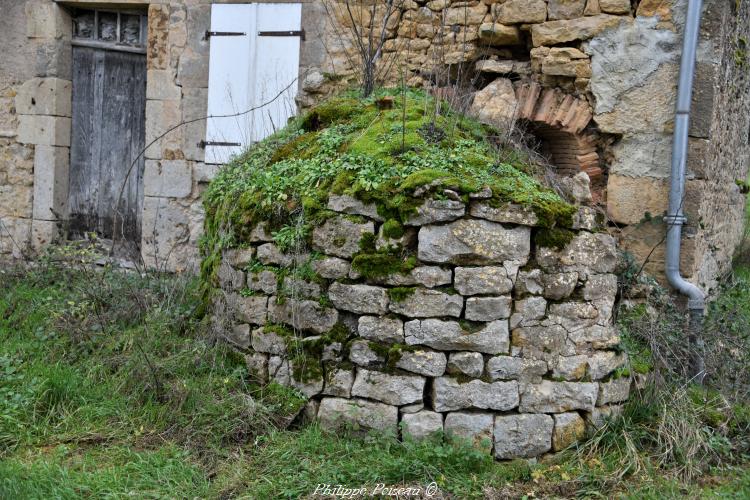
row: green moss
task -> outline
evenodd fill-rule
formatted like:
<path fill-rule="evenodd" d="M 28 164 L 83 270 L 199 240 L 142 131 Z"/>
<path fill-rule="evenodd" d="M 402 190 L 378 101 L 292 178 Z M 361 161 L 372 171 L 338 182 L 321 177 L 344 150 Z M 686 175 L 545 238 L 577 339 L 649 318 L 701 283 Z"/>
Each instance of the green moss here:
<path fill-rule="evenodd" d="M 258 143 L 223 167 L 204 193 L 205 225 L 200 247 L 204 260 L 200 269 L 205 303 L 216 285 L 215 274 L 223 250 L 248 244 L 251 230 L 258 222 L 267 222 L 280 241 L 293 245 L 306 242 L 309 231 L 294 230 L 300 217 L 305 224 L 315 226 L 331 215 L 325 208 L 329 193 L 346 193 L 363 201 L 375 203 L 379 212 L 388 222 L 384 230 L 392 237 L 400 233 L 399 225 L 408 220 L 427 195 L 440 196 L 444 188 L 454 189 L 465 199 L 469 193 L 489 185 L 493 192 L 493 203 L 513 202 L 533 209 L 543 227 L 567 227 L 571 225 L 574 209 L 532 177 L 522 155 L 498 154 L 489 137 L 498 133 L 469 118 L 444 110 L 436 116 L 424 111 L 434 107 L 433 97 L 416 90 L 390 89 L 365 100 L 349 92 L 323 103 L 275 134 Z M 366 278 L 411 270 L 410 257 L 393 252 L 377 252 L 369 243 L 356 260 L 356 267 Z M 387 95 L 397 96 L 395 109 L 378 110 L 374 99 Z M 498 156 L 517 159 L 512 163 L 497 163 Z M 417 197 L 415 191 L 426 184 L 431 186 Z M 401 109 L 401 97 L 405 97 L 406 109 Z"/>
<path fill-rule="evenodd" d="M 539 247 L 562 249 L 570 243 L 575 236 L 574 232 L 567 229 L 554 227 L 552 228 L 545 228 L 537 230 L 534 236 L 535 244 Z"/>
<path fill-rule="evenodd" d="M 382 233 L 385 238 L 392 239 L 399 239 L 404 235 L 405 231 L 403 225 L 398 221 L 394 219 L 390 219 L 383 223 L 382 229 Z"/>
<path fill-rule="evenodd" d="M 413 352 L 417 349 L 413 346 L 401 344 L 396 344 L 388 345 L 375 342 L 369 342 L 368 347 L 380 357 L 384 360 L 384 365 L 387 371 L 391 372 L 395 370 L 397 364 L 402 357 L 404 352 Z"/>
<path fill-rule="evenodd" d="M 396 303 L 404 301 L 415 293 L 416 287 L 395 287 L 388 289 L 388 294 L 391 301 Z"/>

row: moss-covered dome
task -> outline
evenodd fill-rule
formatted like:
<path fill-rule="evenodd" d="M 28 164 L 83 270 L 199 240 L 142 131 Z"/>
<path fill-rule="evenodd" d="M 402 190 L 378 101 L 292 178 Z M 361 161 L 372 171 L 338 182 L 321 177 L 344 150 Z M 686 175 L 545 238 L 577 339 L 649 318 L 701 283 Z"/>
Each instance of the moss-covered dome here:
<path fill-rule="evenodd" d="M 418 91 L 393 89 L 381 91 L 364 100 L 353 94 L 344 94 L 328 101 L 292 121 L 283 129 L 256 145 L 224 167 L 205 192 L 206 230 L 202 245 L 204 278 L 211 276 L 222 250 L 248 244 L 251 230 L 260 220 L 268 222 L 278 246 L 283 250 L 308 237 L 311 227 L 322 222 L 330 215 L 326 207 L 330 193 L 346 194 L 375 205 L 390 231 L 397 231 L 425 197 L 439 198 L 448 189 L 464 198 L 489 186 L 492 193 L 491 203 L 499 205 L 511 202 L 534 210 L 541 227 L 569 227 L 574 209 L 551 190 L 544 187 L 527 172 L 531 170 L 520 153 L 499 150 L 492 142 L 501 132 L 447 109 L 430 96 Z M 513 163 L 501 162 L 498 158 L 514 158 Z"/>

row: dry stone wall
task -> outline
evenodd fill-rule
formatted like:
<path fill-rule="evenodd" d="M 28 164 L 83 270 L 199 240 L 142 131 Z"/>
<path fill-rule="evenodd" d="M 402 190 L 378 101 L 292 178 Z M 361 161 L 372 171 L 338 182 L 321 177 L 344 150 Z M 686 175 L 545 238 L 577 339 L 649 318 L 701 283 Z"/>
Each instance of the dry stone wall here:
<path fill-rule="evenodd" d="M 552 249 L 538 244 L 545 229 L 537 227 L 534 212 L 519 206 L 490 207 L 486 188 L 466 202 L 455 199 L 428 199 L 413 214 L 401 236 L 394 239 L 374 207 L 344 195 L 331 195 L 327 206 L 333 215 L 313 229 L 310 243 L 314 252 L 281 253 L 263 224 L 253 230 L 250 247 L 225 251 L 218 270 L 213 319 L 217 330 L 244 354 L 251 372 L 262 382 L 275 382 L 296 388 L 310 398 L 307 411 L 328 429 L 369 429 L 421 438 L 439 430 L 468 439 L 500 459 L 533 457 L 564 448 L 582 436 L 588 424 L 597 425 L 629 396 L 629 377 L 622 377 L 626 356 L 618 350 L 619 338 L 611 320 L 617 287 L 615 272 L 617 257 L 614 239 L 597 228 L 590 208 L 581 208 L 570 241 Z M 363 242 L 376 240 L 379 246 L 400 244 L 407 267 L 389 275 L 355 266 Z"/>

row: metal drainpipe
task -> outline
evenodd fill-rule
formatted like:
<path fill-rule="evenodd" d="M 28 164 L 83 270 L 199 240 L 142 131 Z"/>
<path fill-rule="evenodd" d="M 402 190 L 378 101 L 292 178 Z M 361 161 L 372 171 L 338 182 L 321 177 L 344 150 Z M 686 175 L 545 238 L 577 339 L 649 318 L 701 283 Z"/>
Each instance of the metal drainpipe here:
<path fill-rule="evenodd" d="M 687 281 L 681 276 L 679 267 L 682 225 L 687 221 L 683 213 L 689 122 L 692 89 L 695 70 L 695 63 L 702 5 L 702 0 L 689 0 L 684 35 L 680 69 L 673 144 L 668 213 L 666 219 L 667 226 L 666 243 L 666 262 L 665 271 L 669 284 L 688 298 L 689 319 L 688 336 L 692 349 L 691 371 L 695 381 L 701 383 L 705 373 L 702 353 L 702 342 L 701 338 L 702 322 L 705 309 L 705 294 L 700 288 Z"/>

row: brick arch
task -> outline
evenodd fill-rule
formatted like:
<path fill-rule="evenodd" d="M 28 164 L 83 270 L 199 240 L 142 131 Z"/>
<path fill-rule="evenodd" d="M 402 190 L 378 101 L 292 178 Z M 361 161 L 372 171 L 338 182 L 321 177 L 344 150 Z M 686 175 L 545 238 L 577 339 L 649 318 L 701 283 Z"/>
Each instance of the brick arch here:
<path fill-rule="evenodd" d="M 546 154 L 561 174 L 572 175 L 584 170 L 593 181 L 601 177 L 603 172 L 600 165 L 597 149 L 597 137 L 593 133 L 585 131 L 593 115 L 591 106 L 587 101 L 568 94 L 559 89 L 544 88 L 537 83 L 528 83 L 516 87 L 516 118 L 528 122 L 533 133 L 542 140 L 542 152 Z"/>

